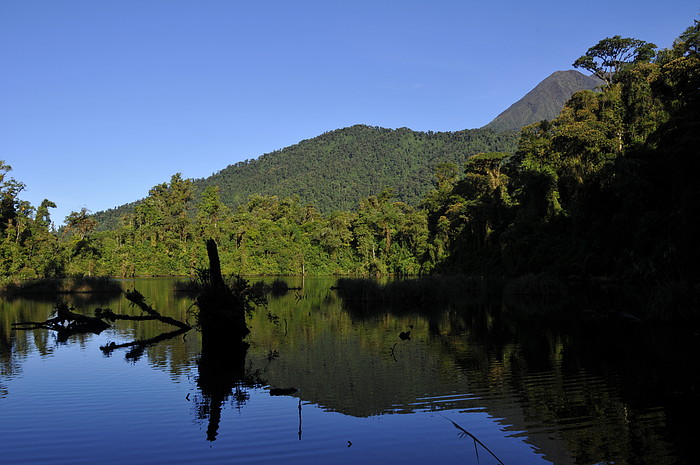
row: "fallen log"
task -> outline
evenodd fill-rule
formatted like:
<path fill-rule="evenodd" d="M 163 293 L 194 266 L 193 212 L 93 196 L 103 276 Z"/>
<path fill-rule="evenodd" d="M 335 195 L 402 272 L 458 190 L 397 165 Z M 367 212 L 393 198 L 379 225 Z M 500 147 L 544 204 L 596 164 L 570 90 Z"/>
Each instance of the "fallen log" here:
<path fill-rule="evenodd" d="M 72 308 L 65 302 L 59 302 L 54 305 L 54 317 L 50 318 L 43 322 L 24 322 L 12 323 L 13 328 L 19 330 L 48 329 L 65 333 L 93 333 L 98 334 L 111 326 L 99 317 L 91 317 L 74 312 Z"/>
<path fill-rule="evenodd" d="M 143 316 L 137 317 L 115 314 L 110 311 L 107 313 L 103 310 L 102 315 L 107 319 L 113 318 L 112 322 L 117 319 L 132 320 L 158 320 L 164 323 L 173 325 L 182 329 L 191 329 L 192 327 L 188 324 L 167 316 L 163 316 L 145 302 L 145 298 L 139 291 L 135 290 L 125 292 L 125 297 L 130 301 L 132 305 L 136 305 L 149 315 L 147 317 Z"/>
<path fill-rule="evenodd" d="M 135 341 L 122 346 L 139 346 L 144 347 L 188 331 L 193 328 L 188 324 L 167 316 L 163 316 L 145 302 L 145 297 L 137 290 L 125 292 L 126 297 L 130 302 L 143 310 L 147 315 L 120 315 L 107 308 L 96 308 L 94 317 L 84 315 L 77 313 L 64 302 L 59 302 L 54 305 L 53 317 L 41 322 L 32 322 L 34 321 L 11 323 L 14 330 L 50 329 L 59 333 L 59 340 L 65 340 L 73 334 L 86 333 L 98 334 L 112 326 L 107 322 L 113 322 L 117 320 L 135 320 L 139 321 L 150 320 L 155 320 L 175 326 L 179 329 L 145 341 Z M 118 347 L 111 347 L 112 350 Z"/>

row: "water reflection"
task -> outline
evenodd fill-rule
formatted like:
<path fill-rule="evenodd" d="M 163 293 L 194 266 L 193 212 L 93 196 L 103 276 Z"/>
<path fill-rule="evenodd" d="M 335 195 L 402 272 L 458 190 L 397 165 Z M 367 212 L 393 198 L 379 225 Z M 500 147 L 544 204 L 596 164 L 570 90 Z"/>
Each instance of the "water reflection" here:
<path fill-rule="evenodd" d="M 198 332 L 141 346 L 136 355 L 174 376 L 192 371 L 196 392 L 189 400 L 194 401 L 196 418 L 208 425 L 201 439 L 222 444 L 227 406 L 243 411 L 260 402 L 261 385 L 297 389 L 300 439 L 302 403 L 318 406 L 332 418 L 331 411 L 359 419 L 398 417 L 450 411 L 449 418 L 471 432 L 507 464 L 527 461 L 507 448 L 507 439 L 517 438 L 532 447 L 531 456 L 556 464 L 613 462 L 657 463 L 690 461 L 692 441 L 686 423 L 693 420 L 688 412 L 697 405 L 698 367 L 681 354 L 698 355 L 698 335 L 675 328 L 659 328 L 622 321 L 602 322 L 579 320 L 572 326 L 533 312 L 516 311 L 498 301 L 473 299 L 445 308 L 415 306 L 348 308 L 330 288 L 333 280 L 307 280 L 302 289 L 270 301 L 269 308 L 251 318 L 250 346 L 232 345 L 225 334 L 209 338 Z M 20 373 L 24 362 L 52 351 L 53 339 L 44 332 L 10 333 L 9 323 L 46 314 L 51 308 L 0 302 L 0 399 L 12 401 L 10 381 Z M 120 322 L 108 336 L 128 351 L 128 341 L 153 341 L 164 330 L 160 324 Z M 175 298 L 165 284 L 159 294 L 136 283 L 160 311 L 175 318 L 186 318 L 188 302 Z M 500 435 L 482 436 L 478 422 L 490 417 L 501 430 Z M 245 418 L 247 427 L 263 433 L 267 419 Z M 421 428 L 419 435 L 430 442 L 438 433 Z M 128 304 L 110 301 L 109 306 L 128 313 Z M 302 287 L 300 283 L 290 279 L 290 287 Z M 148 281 L 154 289 L 160 284 Z M 96 394 L 85 391 L 86 398 Z"/>
<path fill-rule="evenodd" d="M 208 335 L 202 338 L 202 353 L 197 363 L 198 373 L 196 381 L 201 393 L 200 400 L 196 400 L 199 419 L 208 421 L 208 426 L 206 431 L 207 441 L 213 441 L 217 438 L 223 405 L 229 398 L 233 399 L 237 408 L 243 406 L 249 397 L 247 388 L 255 386 L 257 383 L 253 376 L 246 372 L 246 357 L 248 349 L 248 344 L 228 341 Z"/>

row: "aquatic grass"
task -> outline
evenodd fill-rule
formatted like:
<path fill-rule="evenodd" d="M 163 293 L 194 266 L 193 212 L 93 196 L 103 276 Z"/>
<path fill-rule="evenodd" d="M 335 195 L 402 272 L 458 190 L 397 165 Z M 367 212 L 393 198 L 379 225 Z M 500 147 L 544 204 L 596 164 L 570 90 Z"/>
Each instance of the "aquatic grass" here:
<path fill-rule="evenodd" d="M 521 315 L 550 315 L 561 313 L 567 301 L 569 290 L 566 284 L 554 276 L 543 273 L 527 274 L 506 282 L 503 289 L 502 302 L 505 307 Z"/>
<path fill-rule="evenodd" d="M 463 299 L 466 294 L 491 294 L 494 288 L 493 284 L 484 278 L 462 275 L 453 275 L 449 276 L 431 276 L 412 279 L 403 279 L 392 281 L 382 285 L 375 280 L 368 278 L 338 278 L 336 289 L 343 300 L 390 303 L 415 303 L 419 304 L 440 302 L 441 303 L 448 303 Z"/>

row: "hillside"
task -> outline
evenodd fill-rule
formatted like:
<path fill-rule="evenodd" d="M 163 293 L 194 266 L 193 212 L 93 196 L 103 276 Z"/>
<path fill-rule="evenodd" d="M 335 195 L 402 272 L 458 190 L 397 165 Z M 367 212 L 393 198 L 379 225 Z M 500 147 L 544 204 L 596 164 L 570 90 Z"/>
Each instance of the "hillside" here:
<path fill-rule="evenodd" d="M 438 162 L 451 162 L 461 166 L 473 154 L 489 151 L 514 151 L 518 135 L 515 131 L 497 133 L 491 130 L 479 129 L 454 132 L 417 132 L 406 128 L 392 129 L 356 125 L 351 127 L 331 131 L 283 149 L 231 165 L 207 178 L 195 180 L 195 191 L 200 192 L 210 185 L 219 185 L 221 201 L 230 207 L 235 207 L 245 202 L 251 194 L 276 195 L 282 197 L 297 195 L 303 203 L 312 203 L 322 212 L 356 209 L 359 199 L 381 192 L 387 186 L 394 189 L 399 200 L 416 205 L 433 185 L 433 171 Z M 109 229 L 116 225 L 119 217 L 133 209 L 134 203 L 95 214 L 102 229 Z"/>
<path fill-rule="evenodd" d="M 195 189 L 198 194 L 211 185 L 219 185 L 222 201 L 232 209 L 240 205 L 252 194 L 286 196 L 298 196 L 303 203 L 313 204 L 323 213 L 335 210 L 354 210 L 360 199 L 378 193 L 386 187 L 393 188 L 399 200 L 416 206 L 433 184 L 433 171 L 438 162 L 451 162 L 461 166 L 470 156 L 480 152 L 511 152 L 515 150 L 519 130 L 524 126 L 546 119 L 551 120 L 557 116 L 566 102 L 576 91 L 596 88 L 602 81 L 573 70 L 553 73 L 483 128 L 453 132 L 417 132 L 407 128 L 393 129 L 357 125 L 328 132 L 286 148 L 229 166 L 207 178 L 195 180 Z M 95 214 L 101 229 L 113 229 L 118 223 L 119 217 L 132 211 L 138 201 Z"/>
<path fill-rule="evenodd" d="M 587 76 L 575 70 L 556 71 L 542 81 L 522 98 L 513 104 L 482 129 L 491 129 L 495 131 L 518 130 L 527 125 L 544 120 L 550 120 L 558 116 L 564 105 L 575 92 L 586 89 L 592 90 L 603 84 L 603 81 L 593 76 Z"/>

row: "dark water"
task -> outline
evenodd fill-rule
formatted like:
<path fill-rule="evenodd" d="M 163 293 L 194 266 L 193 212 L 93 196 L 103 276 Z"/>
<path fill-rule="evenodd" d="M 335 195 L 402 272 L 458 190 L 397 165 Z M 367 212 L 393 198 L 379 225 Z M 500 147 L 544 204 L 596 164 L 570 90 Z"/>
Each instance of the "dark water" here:
<path fill-rule="evenodd" d="M 0 462 L 12 464 L 235 463 L 344 464 L 364 463 L 517 464 L 652 464 L 695 463 L 699 338 L 695 328 L 662 327 L 629 321 L 559 323 L 534 311 L 525 316 L 510 306 L 469 299 L 455 308 L 344 309 L 332 287 L 333 279 L 290 279 L 290 284 L 304 288 L 270 300 L 267 310 L 259 310 L 252 318 L 248 353 L 202 358 L 201 335 L 195 331 L 143 348 L 125 347 L 108 352 L 100 347 L 152 338 L 171 328 L 157 322 L 119 322 L 99 335 L 73 336 L 63 343 L 50 330 L 11 331 L 11 322 L 43 320 L 49 316 L 51 304 L 28 300 L 0 301 Z M 125 281 L 140 290 L 161 313 L 184 320 L 192 303 L 171 293 L 172 280 Z M 89 313 L 97 306 L 108 306 L 118 313 L 139 314 L 122 299 L 109 302 L 75 301 L 76 308 Z M 272 397 L 271 388 L 293 388 L 299 391 Z M 398 334 L 410 330 L 410 339 L 402 340 Z"/>

